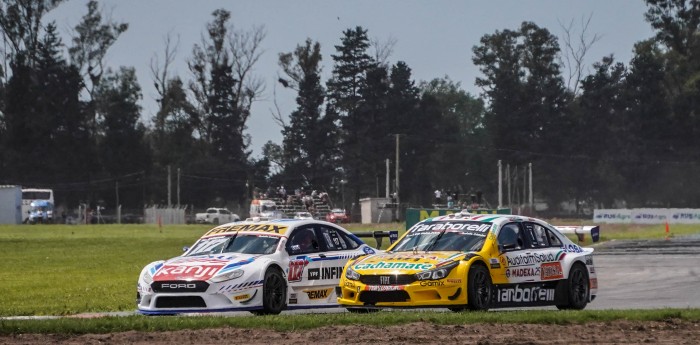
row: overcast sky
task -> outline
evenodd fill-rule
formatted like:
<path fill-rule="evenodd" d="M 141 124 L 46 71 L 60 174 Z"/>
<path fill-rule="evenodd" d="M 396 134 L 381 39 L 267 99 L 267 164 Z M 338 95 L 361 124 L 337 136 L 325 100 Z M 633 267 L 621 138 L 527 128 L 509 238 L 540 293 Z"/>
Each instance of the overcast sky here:
<path fill-rule="evenodd" d="M 233 13 L 231 22 L 236 28 L 245 30 L 262 25 L 268 34 L 262 43 L 264 53 L 253 71 L 266 82 L 266 90 L 261 101 L 254 104 L 247 124 L 252 143 L 253 156 L 258 157 L 263 144 L 269 140 L 281 144 L 281 129 L 272 119 L 275 97 L 283 115 L 287 115 L 295 109 L 295 92 L 282 88 L 276 81 L 281 72 L 276 62 L 279 52 L 289 52 L 308 38 L 320 42 L 323 55 L 324 81 L 330 76 L 335 45 L 339 44 L 343 30 L 360 26 L 368 30 L 368 36 L 379 41 L 397 40 L 388 62 L 405 61 L 412 70 L 415 83 L 446 75 L 476 96 L 482 91 L 474 86 L 475 78 L 481 74 L 472 63 L 472 48 L 484 34 L 493 34 L 496 30 L 517 29 L 523 21 L 531 21 L 558 36 L 564 34 L 561 25 L 574 21 L 574 30 L 580 33 L 581 21 L 591 17 L 588 36 L 599 35 L 601 39 L 590 49 L 585 62 L 589 65 L 607 55 L 614 54 L 617 60 L 627 64 L 631 58 L 634 43 L 653 36 L 653 32 L 643 16 L 646 8 L 643 0 L 509 0 L 451 0 L 447 1 L 383 0 L 338 1 L 334 0 L 249 0 L 243 1 L 205 0 L 99 0 L 101 9 L 115 21 L 129 23 L 129 28 L 109 51 L 106 62 L 109 67 L 134 66 L 143 91 L 144 120 L 148 122 L 156 111 L 155 92 L 149 67 L 151 59 L 157 54 L 163 59 L 164 38 L 169 32 L 179 36 L 180 41 L 173 72 L 186 81 L 191 77 L 186 65 L 194 44 L 200 42 L 214 10 L 224 8 Z M 86 12 L 87 0 L 70 0 L 49 13 L 48 19 L 55 20 L 67 46 L 70 32 Z"/>

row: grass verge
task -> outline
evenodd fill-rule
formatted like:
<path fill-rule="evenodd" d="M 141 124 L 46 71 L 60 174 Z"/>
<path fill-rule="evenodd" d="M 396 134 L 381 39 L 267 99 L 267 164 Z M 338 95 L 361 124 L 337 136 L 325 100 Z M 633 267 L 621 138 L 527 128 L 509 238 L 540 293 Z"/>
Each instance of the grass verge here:
<path fill-rule="evenodd" d="M 294 331 L 311 329 L 326 326 L 348 325 L 357 326 L 388 326 L 419 322 L 426 322 L 443 325 L 459 325 L 479 323 L 498 324 L 512 324 L 516 323 L 565 325 L 593 322 L 607 322 L 616 320 L 653 321 L 684 320 L 689 321 L 700 321 L 700 309 L 659 309 L 657 310 L 613 310 L 567 311 L 539 310 L 482 312 L 465 312 L 459 313 L 432 311 L 405 312 L 401 311 L 385 311 L 361 315 L 348 313 L 332 314 L 311 314 L 264 316 L 248 316 L 234 317 L 212 316 L 185 317 L 181 316 L 162 316 L 158 317 L 137 315 L 120 317 L 107 317 L 91 319 L 67 318 L 44 320 L 0 320 L 0 334 L 43 333 L 74 334 L 105 333 L 132 331 L 150 332 L 227 327 L 268 329 L 278 331 Z"/>

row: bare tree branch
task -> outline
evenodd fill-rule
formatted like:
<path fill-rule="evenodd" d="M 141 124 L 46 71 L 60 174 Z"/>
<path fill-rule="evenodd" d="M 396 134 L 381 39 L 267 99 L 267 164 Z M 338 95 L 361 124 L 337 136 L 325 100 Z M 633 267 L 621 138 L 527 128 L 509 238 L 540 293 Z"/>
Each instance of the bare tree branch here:
<path fill-rule="evenodd" d="M 253 102 L 259 99 L 260 95 L 264 92 L 265 86 L 263 79 L 257 76 L 251 76 L 253 67 L 263 53 L 261 49 L 261 43 L 266 35 L 264 26 L 255 26 L 249 31 L 241 31 L 231 28 L 231 33 L 228 38 L 229 40 L 230 51 L 232 55 L 232 68 L 234 75 L 238 82 L 235 94 L 238 99 L 234 100 L 247 114 Z M 246 119 L 244 116 L 244 123 Z"/>
<path fill-rule="evenodd" d="M 574 94 L 578 94 L 581 81 L 583 76 L 585 65 L 585 57 L 591 47 L 602 38 L 602 35 L 594 34 L 590 39 L 588 36 L 588 29 L 593 16 L 591 13 L 587 18 L 581 17 L 581 24 L 580 33 L 574 37 L 575 34 L 573 29 L 574 23 L 573 19 L 566 25 L 560 22 L 559 23 L 563 33 L 564 53 L 563 51 L 562 63 L 566 66 L 568 71 L 567 86 Z"/>
<path fill-rule="evenodd" d="M 158 54 L 154 54 L 150 61 L 150 69 L 160 101 L 162 101 L 167 92 L 169 75 L 169 68 L 175 60 L 176 53 L 179 47 L 180 39 L 179 35 L 176 36 L 176 40 L 173 44 L 172 32 L 169 32 L 163 39 L 164 45 L 165 43 L 164 49 L 163 62 L 161 66 Z"/>
<path fill-rule="evenodd" d="M 276 91 L 276 86 L 273 86 L 273 102 L 275 109 L 276 110 L 270 110 L 273 120 L 276 123 L 282 128 L 286 128 L 287 126 L 286 121 L 285 121 L 278 104 L 277 102 Z"/>
<path fill-rule="evenodd" d="M 390 36 L 387 40 L 383 42 L 378 38 L 374 38 L 370 40 L 370 44 L 374 51 L 374 58 L 377 63 L 383 66 L 388 65 L 388 59 L 391 55 L 398 40 L 394 37 Z"/>

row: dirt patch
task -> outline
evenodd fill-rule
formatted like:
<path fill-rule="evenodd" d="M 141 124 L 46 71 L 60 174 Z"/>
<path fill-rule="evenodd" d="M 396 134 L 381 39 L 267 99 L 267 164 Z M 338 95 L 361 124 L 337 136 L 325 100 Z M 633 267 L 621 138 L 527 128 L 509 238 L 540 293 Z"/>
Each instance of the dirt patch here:
<path fill-rule="evenodd" d="M 166 332 L 128 332 L 104 334 L 89 334 L 74 336 L 47 334 L 24 334 L 0 336 L 0 344 L 148 344 L 152 345 L 179 344 L 224 344 L 234 342 L 240 344 L 348 344 L 403 344 L 407 343 L 428 344 L 461 343 L 492 344 L 696 344 L 700 338 L 700 322 L 681 321 L 673 319 L 664 322 L 648 321 L 617 321 L 602 323 L 597 322 L 578 325 L 498 324 L 437 325 L 424 322 L 384 327 L 356 326 L 343 326 L 323 327 L 311 330 L 285 332 L 257 329 L 241 329 L 228 327 L 202 330 L 189 330 Z"/>

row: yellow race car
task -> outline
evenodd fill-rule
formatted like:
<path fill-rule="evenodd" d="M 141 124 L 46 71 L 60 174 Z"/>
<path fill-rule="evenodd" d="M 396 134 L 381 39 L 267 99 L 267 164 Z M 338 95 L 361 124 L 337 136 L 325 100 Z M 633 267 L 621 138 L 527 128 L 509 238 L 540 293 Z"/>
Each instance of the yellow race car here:
<path fill-rule="evenodd" d="M 475 215 L 464 212 L 423 220 L 412 227 L 384 253 L 365 255 L 349 261 L 345 266 L 336 292 L 339 304 L 351 311 L 365 311 L 386 307 L 446 307 L 454 311 L 468 310 L 485 310 L 492 308 L 553 305 L 561 309 L 582 309 L 596 297 L 597 281 L 591 248 L 585 248 L 575 244 L 553 226 L 539 219 L 514 215 Z"/>

